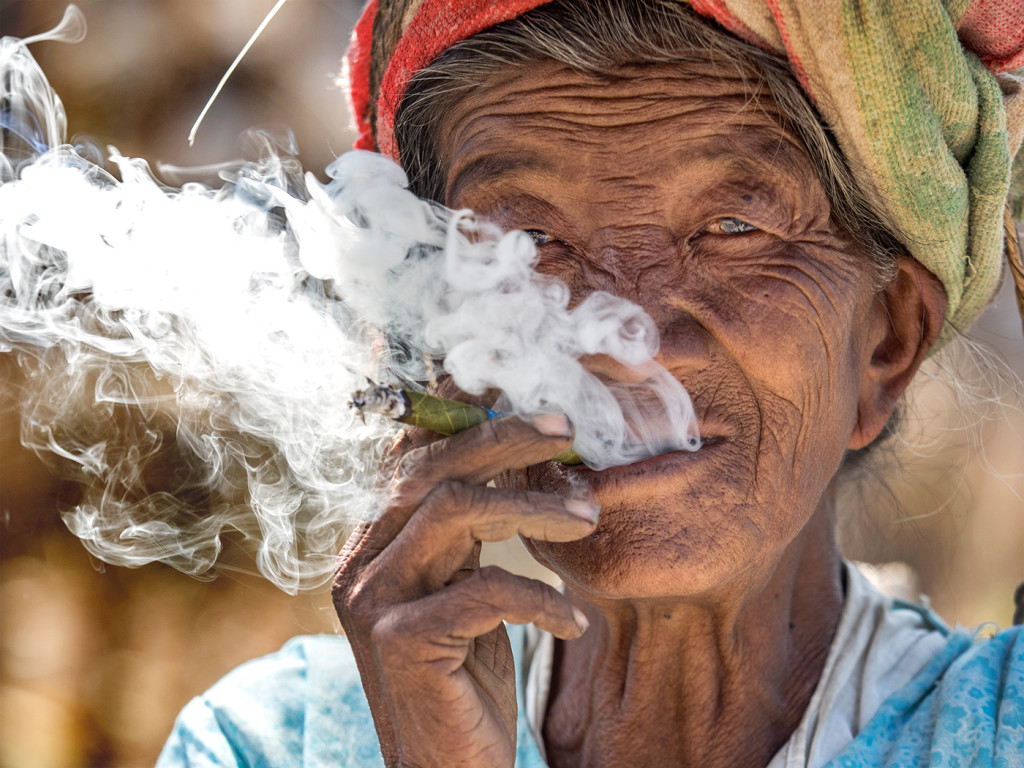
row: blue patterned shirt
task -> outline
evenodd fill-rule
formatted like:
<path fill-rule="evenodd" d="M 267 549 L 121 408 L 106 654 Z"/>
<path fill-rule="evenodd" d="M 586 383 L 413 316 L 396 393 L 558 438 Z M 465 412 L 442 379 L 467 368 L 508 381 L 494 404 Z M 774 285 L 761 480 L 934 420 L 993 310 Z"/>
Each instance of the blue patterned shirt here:
<path fill-rule="evenodd" d="M 241 666 L 184 708 L 158 761 L 157 768 L 285 768 L 304 767 L 357 768 L 382 766 L 375 730 L 353 657 L 344 638 L 335 636 L 311 636 L 292 639 L 277 653 Z M 912 679 L 884 701 L 865 726 L 828 766 L 832 768 L 918 768 L 1017 768 L 1024 765 L 1024 627 L 1015 627 L 990 639 L 978 640 L 964 631 L 952 632 L 929 663 Z M 545 764 L 525 716 L 521 678 L 516 768 L 542 768 Z M 520 658 L 526 639 L 523 627 L 508 627 L 517 658 L 517 668 L 522 679 Z"/>

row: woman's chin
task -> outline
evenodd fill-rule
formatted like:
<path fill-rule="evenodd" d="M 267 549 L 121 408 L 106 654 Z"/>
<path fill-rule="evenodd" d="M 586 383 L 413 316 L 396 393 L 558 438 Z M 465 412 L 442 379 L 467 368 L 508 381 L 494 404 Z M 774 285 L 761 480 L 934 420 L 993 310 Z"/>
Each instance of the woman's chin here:
<path fill-rule="evenodd" d="M 765 546 L 764 540 L 752 532 L 747 510 L 725 509 L 725 516 L 711 520 L 706 510 L 698 509 L 691 514 L 672 515 L 659 512 L 657 507 L 645 509 L 609 504 L 602 507 L 602 520 L 596 532 L 580 540 L 565 542 L 526 541 L 526 546 L 536 559 L 578 592 L 592 597 L 645 599 L 703 594 L 729 580 L 749 566 Z M 678 510 L 684 503 L 677 500 L 674 505 Z"/>

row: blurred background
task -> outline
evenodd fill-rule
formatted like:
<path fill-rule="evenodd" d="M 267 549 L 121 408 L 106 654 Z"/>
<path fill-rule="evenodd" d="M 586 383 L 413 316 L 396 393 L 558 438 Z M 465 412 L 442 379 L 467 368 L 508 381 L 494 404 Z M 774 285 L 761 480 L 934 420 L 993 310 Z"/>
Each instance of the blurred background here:
<path fill-rule="evenodd" d="M 293 634 L 338 631 L 326 592 L 289 597 L 257 577 L 228 570 L 212 581 L 199 581 L 157 564 L 133 570 L 103 565 L 89 556 L 60 520 L 59 508 L 76 502 L 77 489 L 54 478 L 42 461 L 19 444 L 18 388 L 26 373 L 13 358 L 0 356 L 0 768 L 132 767 L 152 765 L 179 709 L 239 662 L 274 650 Z M 189 130 L 223 73 L 274 3 L 270 0 L 79 0 L 90 27 L 84 43 L 41 42 L 32 50 L 67 108 L 70 134 L 117 147 L 123 154 L 185 167 L 239 158 L 241 132 L 254 126 L 293 131 L 304 168 L 318 173 L 353 142 L 342 94 L 333 81 L 361 4 L 352 0 L 289 0 L 243 61 L 205 120 L 194 147 L 187 146 Z M 902 447 L 892 456 L 884 484 L 869 474 L 860 490 L 867 512 L 841 521 L 840 532 L 848 556 L 882 566 L 872 574 L 890 590 L 911 597 L 924 592 L 945 620 L 972 626 L 1011 623 L 1013 589 L 1024 577 L 1024 417 L 1016 375 L 1024 374 L 1024 339 L 1008 285 L 972 334 L 995 352 L 971 355 L 962 344 L 942 361 L 930 363 L 910 399 Z M 0 36 L 28 36 L 53 28 L 64 13 L 65 0 L 0 0 Z M 514 545 L 495 547 L 488 556 L 527 573 L 531 567 Z"/>
<path fill-rule="evenodd" d="M 76 500 L 77 488 L 57 481 L 38 458 L 19 446 L 17 388 L 26 372 L 11 359 L 0 358 L 0 766 L 4 768 L 151 767 L 180 707 L 242 661 L 276 650 L 293 634 L 335 631 L 336 622 L 326 593 L 289 597 L 261 579 L 231 571 L 205 583 L 158 564 L 132 570 L 106 566 L 93 559 L 63 525 L 57 509 Z M 273 0 L 77 0 L 90 28 L 84 43 L 40 42 L 31 49 L 66 106 L 70 135 L 156 162 L 190 167 L 242 157 L 241 132 L 255 126 L 294 133 L 303 166 L 324 178 L 323 168 L 353 143 L 343 93 L 334 83 L 348 38 L 363 3 L 352 0 L 289 0 L 226 85 L 190 148 L 187 141 L 190 128 L 228 66 L 274 4 Z M 0 36 L 24 37 L 51 29 L 62 19 L 67 0 L 0 0 Z"/>

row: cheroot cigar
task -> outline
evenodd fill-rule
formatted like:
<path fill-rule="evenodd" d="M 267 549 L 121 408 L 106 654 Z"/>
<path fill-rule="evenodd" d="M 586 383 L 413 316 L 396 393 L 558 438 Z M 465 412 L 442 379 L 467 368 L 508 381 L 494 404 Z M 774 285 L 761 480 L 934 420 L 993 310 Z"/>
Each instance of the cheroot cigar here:
<path fill-rule="evenodd" d="M 500 412 L 456 400 L 447 399 L 416 391 L 385 386 L 368 379 L 369 387 L 353 392 L 349 405 L 357 410 L 362 418 L 368 413 L 380 414 L 395 420 L 442 434 L 451 435 L 477 425 L 487 420 L 503 416 Z M 571 448 L 554 457 L 554 461 L 566 464 L 579 464 L 583 461 Z"/>

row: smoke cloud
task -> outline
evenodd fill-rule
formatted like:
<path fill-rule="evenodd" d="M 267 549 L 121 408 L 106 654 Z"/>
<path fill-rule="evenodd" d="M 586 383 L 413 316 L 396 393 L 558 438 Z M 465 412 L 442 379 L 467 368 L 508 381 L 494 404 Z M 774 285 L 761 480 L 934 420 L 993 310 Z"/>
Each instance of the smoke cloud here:
<path fill-rule="evenodd" d="M 596 469 L 698 445 L 689 399 L 677 380 L 650 360 L 657 352 L 657 329 L 638 306 L 599 292 L 571 309 L 567 287 L 532 270 L 537 256 L 531 239 L 522 232 L 505 233 L 467 211 L 450 211 L 412 196 L 402 169 L 378 155 L 353 151 L 331 164 L 326 185 L 303 173 L 279 141 L 263 136 L 260 160 L 223 171 L 224 186 L 165 187 L 142 160 L 121 157 L 113 148 L 102 166 L 67 141 L 63 107 L 21 40 L 2 38 L 0 53 L 0 353 L 17 355 L 28 375 L 23 401 L 22 441 L 84 487 L 81 504 L 62 513 L 65 523 L 99 559 L 129 567 L 158 560 L 199 576 L 213 568 L 227 538 L 249 551 L 258 570 L 287 592 L 317 586 L 329 578 L 337 550 L 354 521 L 374 512 L 373 473 L 397 426 L 374 418 L 364 425 L 346 403 L 368 376 L 415 388 L 431 381 L 436 360 L 465 392 L 501 391 L 501 408 L 509 413 L 566 412 L 577 429 L 576 451 Z M 645 374 L 643 383 L 606 383 L 580 363 L 590 355 L 606 355 Z M 77 38 L 85 27 L 72 10 L 51 38 Z"/>

